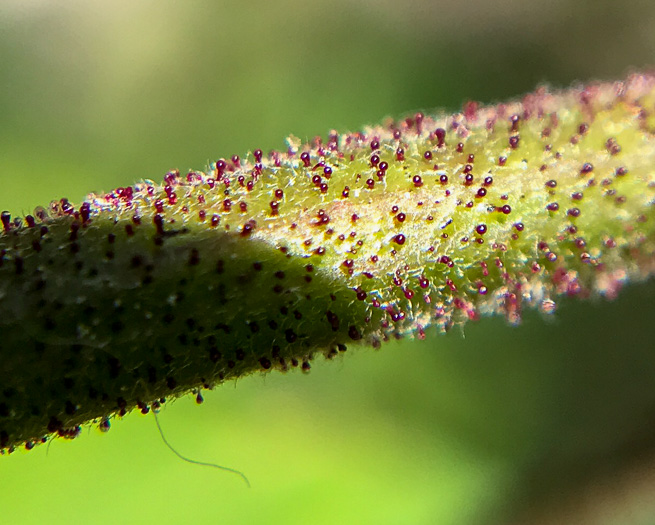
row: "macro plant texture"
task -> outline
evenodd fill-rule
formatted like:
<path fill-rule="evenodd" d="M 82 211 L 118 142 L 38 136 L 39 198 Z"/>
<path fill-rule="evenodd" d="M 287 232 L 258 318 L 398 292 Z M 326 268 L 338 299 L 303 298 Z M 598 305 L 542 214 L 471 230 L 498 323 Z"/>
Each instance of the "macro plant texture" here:
<path fill-rule="evenodd" d="M 162 401 L 192 392 L 202 401 L 201 390 L 251 373 L 299 367 L 306 371 L 317 353 L 330 358 L 358 343 L 377 347 L 390 338 L 424 335 L 430 325 L 442 330 L 485 315 L 500 314 L 515 324 L 526 306 L 553 312 L 559 295 L 614 297 L 626 281 L 643 281 L 655 271 L 655 76 L 639 73 L 622 82 L 589 85 L 554 94 L 543 88 L 519 101 L 486 108 L 469 102 L 458 115 L 419 115 L 349 134 L 332 133 L 305 144 L 290 136 L 287 150 L 218 159 L 204 172 L 168 173 L 161 184 L 147 181 L 99 195 L 91 194 L 78 206 L 63 198 L 20 219 L 3 212 L 0 242 L 0 448 L 7 452 L 22 444 L 29 448 L 53 435 L 73 438 L 88 421 L 109 429 L 110 418 L 137 408 L 144 412 L 158 408 Z"/>

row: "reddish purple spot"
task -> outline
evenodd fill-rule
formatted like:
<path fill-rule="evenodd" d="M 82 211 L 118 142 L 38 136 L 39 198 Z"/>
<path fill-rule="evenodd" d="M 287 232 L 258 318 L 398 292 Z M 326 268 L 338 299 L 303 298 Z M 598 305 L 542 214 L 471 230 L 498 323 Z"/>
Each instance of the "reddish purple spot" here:
<path fill-rule="evenodd" d="M 453 262 L 450 258 L 449 256 L 444 255 L 439 258 L 439 262 L 440 262 L 447 265 L 450 268 L 454 267 L 454 263 Z"/>
<path fill-rule="evenodd" d="M 546 207 L 547 210 L 553 212 L 558 211 L 559 209 L 559 204 L 556 202 L 552 202 L 554 203 L 549 203 Z"/>
<path fill-rule="evenodd" d="M 577 208 L 572 208 L 568 210 L 567 211 L 567 215 L 573 217 L 578 217 L 580 214 L 581 213 L 579 209 Z"/>
<path fill-rule="evenodd" d="M 243 226 L 241 232 L 241 236 L 245 237 L 248 236 L 255 230 L 256 226 L 256 221 L 254 220 L 250 220 L 245 224 Z"/>
<path fill-rule="evenodd" d="M 80 215 L 83 223 L 85 223 L 89 220 L 90 216 L 90 203 L 84 201 L 80 207 Z"/>
<path fill-rule="evenodd" d="M 442 147 L 444 146 L 446 131 L 442 128 L 437 128 L 434 133 L 436 138 L 437 138 L 438 144 L 437 142 L 437 147 Z"/>
<path fill-rule="evenodd" d="M 590 163 L 584 163 L 580 171 L 581 174 L 587 174 L 592 172 L 593 170 L 593 165 Z"/>
<path fill-rule="evenodd" d="M 413 183 L 416 188 L 421 187 L 423 184 L 422 179 L 419 175 L 415 175 L 413 178 Z"/>
<path fill-rule="evenodd" d="M 509 139 L 509 145 L 512 149 L 516 149 L 518 147 L 520 139 L 520 137 L 515 135 L 516 136 L 511 136 Z"/>
<path fill-rule="evenodd" d="M 606 142 L 605 146 L 610 155 L 616 155 L 621 152 L 621 147 L 617 142 L 615 138 L 610 137 Z"/>
<path fill-rule="evenodd" d="M 349 326 L 348 334 L 351 339 L 355 340 L 359 340 L 361 339 L 361 335 L 357 328 L 353 325 Z"/>
<path fill-rule="evenodd" d="M 480 235 L 484 235 L 487 231 L 487 226 L 484 224 L 480 224 L 475 228 L 476 232 Z"/>
<path fill-rule="evenodd" d="M 401 234 L 395 235 L 392 239 L 395 243 L 399 245 L 403 245 L 405 243 L 406 239 L 405 235 Z"/>
<path fill-rule="evenodd" d="M 515 114 L 510 117 L 511 127 L 511 132 L 515 132 L 518 131 L 520 116 Z"/>

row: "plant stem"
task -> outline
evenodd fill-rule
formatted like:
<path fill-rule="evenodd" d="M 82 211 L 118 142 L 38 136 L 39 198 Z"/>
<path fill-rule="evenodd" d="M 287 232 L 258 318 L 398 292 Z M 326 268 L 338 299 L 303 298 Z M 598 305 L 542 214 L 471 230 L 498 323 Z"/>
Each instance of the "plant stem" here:
<path fill-rule="evenodd" d="M 457 115 L 428 117 L 421 114 L 356 133 L 318 138 L 308 145 L 289 137 L 287 151 L 216 160 L 206 172 L 168 173 L 160 185 L 148 181 L 101 195 L 91 195 L 78 207 L 63 199 L 18 221 L 2 214 L 4 232 L 0 237 L 0 449 L 10 450 L 23 442 L 30 448 L 50 434 L 74 438 L 80 425 L 94 420 L 107 427 L 108 417 L 138 408 L 145 413 L 163 401 L 252 373 L 299 366 L 306 371 L 316 353 L 332 357 L 352 343 L 378 346 L 385 340 L 411 334 L 423 337 L 430 324 L 443 330 L 477 316 L 500 313 L 516 324 L 525 306 L 553 312 L 557 295 L 614 297 L 625 282 L 644 280 L 655 270 L 655 77 L 636 74 L 624 82 L 594 85 L 553 94 L 542 89 L 518 102 L 483 109 L 470 102 Z"/>

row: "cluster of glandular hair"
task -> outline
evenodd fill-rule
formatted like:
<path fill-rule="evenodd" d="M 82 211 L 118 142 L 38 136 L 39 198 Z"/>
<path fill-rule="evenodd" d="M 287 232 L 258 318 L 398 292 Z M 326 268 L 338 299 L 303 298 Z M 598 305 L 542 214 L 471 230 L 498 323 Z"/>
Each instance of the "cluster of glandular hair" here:
<path fill-rule="evenodd" d="M 9 450 L 22 442 L 29 448 L 49 435 L 74 436 L 84 422 L 95 421 L 107 429 L 110 417 L 137 408 L 146 413 L 168 398 L 199 390 L 254 372 L 299 367 L 307 371 L 315 353 L 334 356 L 354 342 L 377 346 L 385 340 L 412 333 L 421 337 L 430 324 L 442 328 L 486 314 L 502 313 L 514 324 L 526 305 L 552 312 L 557 296 L 615 295 L 625 281 L 646 279 L 655 269 L 655 76 L 636 75 L 621 83 L 595 85 L 552 94 L 543 88 L 520 101 L 488 108 L 469 103 L 456 115 L 430 117 L 420 114 L 358 133 L 330 135 L 304 144 L 290 137 L 287 151 L 219 159 L 206 172 L 168 173 L 160 185 L 148 181 L 100 195 L 91 195 L 78 207 L 63 199 L 18 220 L 3 213 L 0 251 L 0 449 Z"/>

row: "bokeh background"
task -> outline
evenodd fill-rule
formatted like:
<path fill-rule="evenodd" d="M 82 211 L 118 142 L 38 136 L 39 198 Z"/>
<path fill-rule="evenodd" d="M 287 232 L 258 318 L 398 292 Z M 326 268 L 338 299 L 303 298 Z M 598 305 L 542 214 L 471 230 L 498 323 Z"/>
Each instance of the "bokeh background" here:
<path fill-rule="evenodd" d="M 214 523 L 357 524 L 655 523 L 655 284 L 632 286 L 614 303 L 562 304 L 554 319 L 528 313 L 522 326 L 512 329 L 501 319 L 487 319 L 443 335 L 349 352 L 338 362 L 315 362 L 309 375 L 294 373 L 251 377 L 207 393 L 201 408 L 186 398 L 166 406 L 159 418 L 168 438 L 184 455 L 244 470 L 253 485 L 249 491 L 236 476 L 182 462 L 164 447 L 152 417 L 134 414 L 114 424 L 107 436 L 86 428 L 80 438 L 0 458 L 0 522 L 5 523 Z M 212 158 L 261 149 L 282 148 L 287 133 L 306 139 L 333 129 L 350 130 L 418 110 L 456 109 L 467 99 L 492 102 L 516 96 L 544 82 L 557 87 L 591 79 L 612 79 L 655 64 L 655 4 L 649 0 L 474 0 L 467 2 L 412 0 L 253 1 L 167 0 L 0 0 L 0 209 L 24 214 L 58 196 L 78 201 L 88 192 L 109 189 L 145 178 L 160 179 L 168 169 L 203 169 Z"/>

